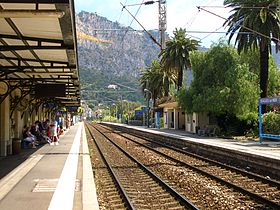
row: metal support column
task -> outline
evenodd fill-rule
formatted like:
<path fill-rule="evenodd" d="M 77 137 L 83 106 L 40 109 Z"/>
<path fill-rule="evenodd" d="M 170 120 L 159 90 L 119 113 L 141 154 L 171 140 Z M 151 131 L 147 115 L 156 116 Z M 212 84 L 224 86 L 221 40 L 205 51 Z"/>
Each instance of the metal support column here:
<path fill-rule="evenodd" d="M 160 39 L 161 49 L 165 49 L 165 32 L 167 28 L 166 10 L 166 0 L 159 0 L 159 23 Z"/>
<path fill-rule="evenodd" d="M 259 103 L 259 141 L 261 145 L 262 143 L 262 105 L 263 104 Z"/>

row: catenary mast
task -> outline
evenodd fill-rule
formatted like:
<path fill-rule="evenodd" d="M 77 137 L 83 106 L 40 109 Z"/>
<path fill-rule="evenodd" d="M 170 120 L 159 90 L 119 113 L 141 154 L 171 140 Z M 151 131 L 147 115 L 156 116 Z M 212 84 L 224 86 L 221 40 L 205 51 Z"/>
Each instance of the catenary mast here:
<path fill-rule="evenodd" d="M 167 28 L 166 10 L 166 0 L 159 0 L 159 23 L 160 39 L 161 49 L 165 49 L 165 32 Z"/>

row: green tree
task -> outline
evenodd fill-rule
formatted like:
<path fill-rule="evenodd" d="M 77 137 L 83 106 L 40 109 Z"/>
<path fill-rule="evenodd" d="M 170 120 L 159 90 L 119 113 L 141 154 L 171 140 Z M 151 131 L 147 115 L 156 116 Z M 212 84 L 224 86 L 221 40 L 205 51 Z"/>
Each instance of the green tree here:
<path fill-rule="evenodd" d="M 272 55 L 270 55 L 269 60 L 269 67 L 268 80 L 268 84 L 267 93 L 268 97 L 272 97 L 276 95 L 279 91 L 280 85 L 280 72 L 276 65 Z M 248 50 L 245 54 L 245 52 L 240 53 L 241 57 L 241 62 L 244 63 L 248 64 L 250 71 L 257 75 L 258 75 L 258 80 L 260 76 L 260 70 L 259 72 L 260 66 L 259 55 L 259 51 L 257 50 Z"/>
<path fill-rule="evenodd" d="M 229 41 L 233 38 L 235 33 L 238 32 L 235 41 L 235 45 L 237 45 L 238 52 L 245 51 L 245 52 L 249 49 L 259 49 L 260 69 L 260 87 L 261 93 L 260 95 L 262 98 L 267 97 L 268 77 L 269 59 L 269 53 L 271 50 L 271 42 L 275 42 L 276 44 L 279 42 L 280 32 L 280 21 L 279 12 L 277 9 L 278 3 L 279 5 L 279 0 L 225 0 L 224 3 L 227 7 L 232 7 L 232 13 L 223 25 L 229 26 L 228 30 L 229 36 Z M 264 107 L 264 112 L 266 111 Z"/>
<path fill-rule="evenodd" d="M 176 28 L 174 32 L 173 31 L 174 36 L 173 38 L 166 41 L 166 48 L 161 51 L 159 55 L 160 59 L 160 63 L 161 63 L 164 70 L 168 74 L 175 74 L 177 78 L 177 87 L 178 91 L 182 86 L 183 78 L 183 70 L 186 68 L 190 67 L 190 61 L 189 56 L 191 51 L 193 51 L 197 49 L 199 43 L 197 40 L 191 39 L 186 37 L 186 30 L 181 28 L 179 29 Z"/>
<path fill-rule="evenodd" d="M 205 52 L 197 51 L 192 53 L 190 56 L 194 78 L 190 87 L 182 89 L 178 94 L 178 100 L 180 105 L 188 112 L 210 112 L 216 115 L 229 114 L 229 113 L 241 119 L 251 120 L 257 116 L 257 108 L 258 90 L 256 81 L 257 79 L 257 75 L 250 71 L 248 64 L 242 63 L 240 57 L 234 48 L 224 43 L 220 42 L 219 44 L 213 45 L 209 51 Z"/>
<path fill-rule="evenodd" d="M 280 71 L 277 67 L 273 59 L 271 58 L 269 61 L 269 69 L 268 86 L 268 96 L 277 96 L 280 90 Z"/>

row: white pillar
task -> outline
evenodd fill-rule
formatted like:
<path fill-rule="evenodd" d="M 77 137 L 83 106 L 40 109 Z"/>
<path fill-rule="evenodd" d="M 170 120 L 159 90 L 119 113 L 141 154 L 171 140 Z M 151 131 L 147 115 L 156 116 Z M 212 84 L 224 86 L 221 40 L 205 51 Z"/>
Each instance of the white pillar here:
<path fill-rule="evenodd" d="M 168 110 L 164 110 L 164 128 L 168 128 Z"/>
<path fill-rule="evenodd" d="M 43 105 L 41 105 L 38 110 L 38 113 L 40 117 L 39 119 L 42 123 L 45 119 L 44 116 L 45 113 L 43 112 L 45 111 L 43 107 Z"/>
<path fill-rule="evenodd" d="M 178 110 L 175 109 L 173 110 L 174 114 L 174 129 L 179 129 L 178 120 L 179 122 L 178 114 Z"/>
<path fill-rule="evenodd" d="M 7 155 L 12 153 L 12 146 L 10 138 L 10 115 L 9 117 L 10 111 L 10 98 L 11 97 L 7 96 L 4 101 L 0 104 L 0 127 L 0 156 L 7 156 Z"/>
<path fill-rule="evenodd" d="M 23 123 L 21 117 L 22 112 L 21 112 L 16 109 L 15 109 L 13 113 L 14 126 L 13 130 L 14 128 L 14 138 L 22 138 L 22 133 Z M 18 88 L 17 90 L 12 92 L 14 98 L 15 97 L 20 97 L 20 91 Z"/>
<path fill-rule="evenodd" d="M 35 105 L 36 104 L 32 103 L 32 107 L 31 105 L 33 112 L 31 114 L 31 122 L 32 124 L 39 119 L 38 118 L 38 117 L 36 113 L 36 110 L 34 109 Z"/>
<path fill-rule="evenodd" d="M 198 113 L 193 113 L 192 117 L 193 131 L 195 134 L 196 130 L 196 126 L 200 125 L 199 124 L 198 117 Z"/>
<path fill-rule="evenodd" d="M 22 125 L 21 120 L 21 112 L 20 112 L 16 110 L 14 110 L 14 119 L 15 123 L 14 132 L 14 137 L 17 138 L 21 138 L 21 132 L 22 128 L 21 130 Z"/>

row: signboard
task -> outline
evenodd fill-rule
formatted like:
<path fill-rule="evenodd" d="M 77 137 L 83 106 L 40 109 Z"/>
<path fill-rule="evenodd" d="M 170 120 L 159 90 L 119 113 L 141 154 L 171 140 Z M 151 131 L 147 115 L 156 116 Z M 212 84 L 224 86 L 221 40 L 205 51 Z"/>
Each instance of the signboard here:
<path fill-rule="evenodd" d="M 280 140 L 280 135 L 270 134 L 264 134 L 262 128 L 263 128 L 262 113 L 262 105 L 265 104 L 275 104 L 280 103 L 280 97 L 273 97 L 271 98 L 260 98 L 259 101 L 259 141 L 261 145 L 262 143 L 262 139 L 265 138 L 275 139 Z M 278 106 L 274 106 L 274 109 L 277 110 L 278 108 Z"/>
<path fill-rule="evenodd" d="M 45 108 L 54 108 L 59 106 L 55 103 L 44 103 L 43 106 Z"/>
<path fill-rule="evenodd" d="M 80 106 L 66 106 L 67 111 L 70 112 L 77 112 L 79 107 Z"/>
<path fill-rule="evenodd" d="M 8 91 L 9 88 L 7 83 L 3 81 L 0 81 L 0 95 L 5 95 Z"/>
<path fill-rule="evenodd" d="M 66 95 L 66 88 L 65 84 L 35 84 L 35 97 L 37 98 L 60 97 L 65 97 Z"/>
<path fill-rule="evenodd" d="M 57 111 L 56 113 L 56 117 L 60 117 L 66 112 L 59 110 L 61 111 Z"/>
<path fill-rule="evenodd" d="M 143 111 L 141 110 L 135 110 L 135 115 L 138 116 L 142 116 L 143 115 Z"/>
<path fill-rule="evenodd" d="M 150 110 L 150 107 L 142 107 L 142 110 L 145 111 Z"/>
<path fill-rule="evenodd" d="M 280 97 L 273 97 L 271 98 L 260 98 L 259 101 L 260 104 L 271 104 L 280 103 Z"/>

